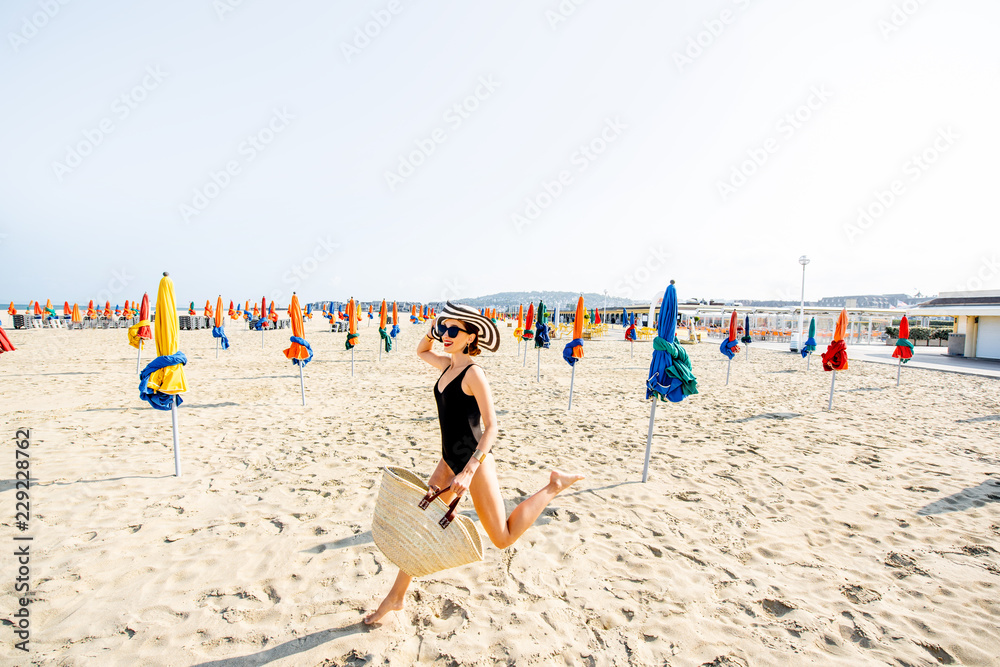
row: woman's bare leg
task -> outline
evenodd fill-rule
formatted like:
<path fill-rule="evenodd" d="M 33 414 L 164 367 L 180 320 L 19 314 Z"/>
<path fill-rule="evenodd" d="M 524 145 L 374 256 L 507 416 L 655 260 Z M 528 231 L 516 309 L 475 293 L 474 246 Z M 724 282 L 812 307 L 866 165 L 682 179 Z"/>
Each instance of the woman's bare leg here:
<path fill-rule="evenodd" d="M 367 615 L 364 619 L 365 624 L 371 625 L 377 623 L 390 611 L 398 611 L 404 608 L 405 595 L 412 580 L 410 576 L 401 571 L 399 571 L 391 589 L 375 611 Z M 431 477 L 428 483 L 439 488 L 450 482 L 454 475 L 442 458 Z M 450 492 L 446 492 L 439 497 L 450 503 L 454 496 Z"/>
<path fill-rule="evenodd" d="M 412 580 L 411 577 L 400 570 L 399 571 L 391 589 L 375 611 L 367 615 L 364 619 L 365 624 L 371 625 L 377 623 L 390 611 L 398 611 L 404 609 L 404 601 L 407 590 Z"/>
<path fill-rule="evenodd" d="M 472 480 L 470 490 L 475 508 L 482 524 L 493 544 L 501 550 L 511 545 L 532 525 L 556 495 L 572 484 L 584 478 L 582 475 L 571 475 L 556 471 L 551 471 L 549 483 L 516 507 L 507 518 L 497 478 L 495 461 L 492 455 L 488 455 L 483 461 Z"/>

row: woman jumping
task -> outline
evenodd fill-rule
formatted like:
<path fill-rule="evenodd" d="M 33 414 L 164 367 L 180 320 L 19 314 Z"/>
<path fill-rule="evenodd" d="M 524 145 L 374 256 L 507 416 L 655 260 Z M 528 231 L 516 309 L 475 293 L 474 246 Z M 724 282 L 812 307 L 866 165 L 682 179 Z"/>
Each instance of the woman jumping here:
<path fill-rule="evenodd" d="M 473 308 L 447 302 L 445 309 L 436 317 L 430 332 L 417 345 L 417 355 L 426 362 L 443 371 L 434 388 L 442 437 L 442 457 L 428 482 L 430 486 L 451 489 L 438 497 L 447 503 L 469 490 L 478 517 L 493 544 L 500 550 L 510 546 L 533 524 L 556 495 L 584 477 L 552 470 L 548 484 L 521 503 L 507 516 L 497 477 L 496 462 L 490 452 L 497 436 L 497 424 L 491 392 L 483 370 L 471 360 L 480 353 L 480 346 L 494 353 L 499 347 L 499 333 L 495 324 Z M 365 624 L 377 624 L 389 611 L 403 610 L 405 594 L 413 578 L 400 570 L 390 591 L 376 610 L 365 617 Z M 432 352 L 433 340 L 442 341 L 446 355 Z"/>

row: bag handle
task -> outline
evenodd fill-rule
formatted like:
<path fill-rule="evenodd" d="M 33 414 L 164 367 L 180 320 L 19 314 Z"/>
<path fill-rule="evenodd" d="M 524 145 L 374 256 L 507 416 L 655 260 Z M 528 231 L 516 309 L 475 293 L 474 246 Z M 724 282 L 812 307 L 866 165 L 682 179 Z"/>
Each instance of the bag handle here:
<path fill-rule="evenodd" d="M 437 499 L 442 494 L 450 489 L 450 486 L 440 489 L 434 486 L 430 486 L 428 492 L 418 504 L 419 509 L 425 510 L 433 500 Z M 454 521 L 456 509 L 461 500 L 461 496 L 457 496 L 449 506 L 448 511 L 438 523 L 444 530 Z"/>

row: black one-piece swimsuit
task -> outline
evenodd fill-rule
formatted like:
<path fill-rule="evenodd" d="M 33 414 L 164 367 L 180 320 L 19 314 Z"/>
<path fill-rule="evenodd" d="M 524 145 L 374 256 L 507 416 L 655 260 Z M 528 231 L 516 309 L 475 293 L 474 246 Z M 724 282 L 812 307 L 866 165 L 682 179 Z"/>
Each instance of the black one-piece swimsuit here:
<path fill-rule="evenodd" d="M 434 392 L 437 405 L 442 439 L 442 457 L 455 474 L 461 473 L 475 451 L 482 435 L 480 410 L 475 396 L 466 395 L 461 387 L 463 376 L 475 364 L 470 364 L 457 375 L 441 392 L 438 388 L 439 382 L 448 369 L 435 381 Z"/>

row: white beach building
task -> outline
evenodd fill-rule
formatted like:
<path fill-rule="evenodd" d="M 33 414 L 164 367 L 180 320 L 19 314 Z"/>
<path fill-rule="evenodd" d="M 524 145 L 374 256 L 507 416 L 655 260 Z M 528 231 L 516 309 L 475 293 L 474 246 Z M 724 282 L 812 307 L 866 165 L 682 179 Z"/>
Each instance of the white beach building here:
<path fill-rule="evenodd" d="M 977 291 L 943 292 L 936 298 L 925 302 L 909 310 L 907 315 L 918 316 L 946 316 L 956 318 L 956 328 L 949 338 L 949 354 L 973 358 L 1000 359 L 1000 290 L 979 290 Z"/>

